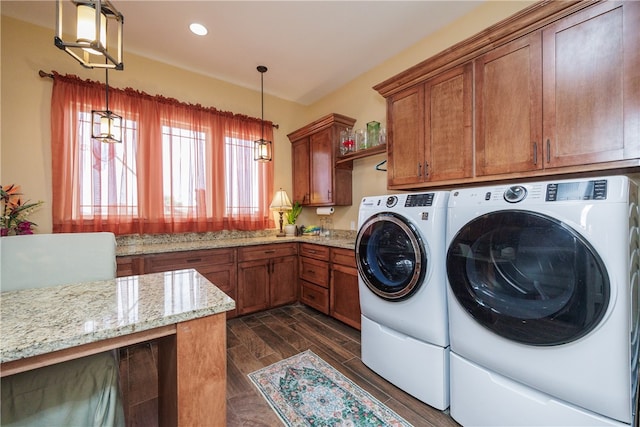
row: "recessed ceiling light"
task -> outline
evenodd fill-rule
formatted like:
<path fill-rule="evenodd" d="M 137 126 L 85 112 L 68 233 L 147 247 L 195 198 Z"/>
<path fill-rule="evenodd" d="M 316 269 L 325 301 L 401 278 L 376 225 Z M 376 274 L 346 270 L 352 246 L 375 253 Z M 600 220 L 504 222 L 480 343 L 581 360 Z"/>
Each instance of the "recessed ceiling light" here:
<path fill-rule="evenodd" d="M 197 35 L 203 36 L 207 34 L 208 32 L 207 28 L 202 25 L 203 24 L 195 23 L 191 23 L 189 27 L 192 32 Z"/>

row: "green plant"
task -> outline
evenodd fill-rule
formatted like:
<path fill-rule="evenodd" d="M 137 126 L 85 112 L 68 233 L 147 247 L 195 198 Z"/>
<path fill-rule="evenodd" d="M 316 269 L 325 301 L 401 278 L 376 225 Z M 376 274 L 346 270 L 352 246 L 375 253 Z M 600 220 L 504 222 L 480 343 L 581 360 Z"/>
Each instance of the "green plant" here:
<path fill-rule="evenodd" d="M 300 203 L 296 201 L 293 205 L 291 210 L 286 213 L 286 216 L 287 224 L 295 224 L 302 210 L 302 207 Z"/>

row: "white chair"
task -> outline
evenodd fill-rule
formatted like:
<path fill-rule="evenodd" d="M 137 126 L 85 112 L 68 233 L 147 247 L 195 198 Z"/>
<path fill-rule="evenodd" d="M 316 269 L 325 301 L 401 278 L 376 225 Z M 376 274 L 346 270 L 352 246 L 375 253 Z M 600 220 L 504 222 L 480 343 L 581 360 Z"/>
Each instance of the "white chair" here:
<path fill-rule="evenodd" d="M 1 422 L 3 426 L 25 425 L 34 426 L 71 425 L 94 426 L 124 426 L 124 415 L 119 388 L 119 368 L 116 352 L 106 352 L 1 378 L 2 404 Z M 113 233 L 59 233 L 1 237 L 0 242 L 0 288 L 2 292 L 111 279 L 116 278 L 115 239 Z"/>

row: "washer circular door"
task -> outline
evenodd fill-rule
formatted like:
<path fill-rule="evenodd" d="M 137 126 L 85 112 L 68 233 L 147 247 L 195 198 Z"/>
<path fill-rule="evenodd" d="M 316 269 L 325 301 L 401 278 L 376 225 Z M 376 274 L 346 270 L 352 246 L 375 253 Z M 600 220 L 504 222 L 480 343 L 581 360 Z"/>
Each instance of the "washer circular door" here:
<path fill-rule="evenodd" d="M 526 344 L 544 346 L 559 345 L 579 339 L 596 327 L 604 315 L 609 302 L 610 286 L 607 272 L 601 259 L 591 245 L 577 232 L 562 222 L 543 214 L 517 210 L 506 210 L 485 214 L 467 223 L 454 237 L 448 249 L 446 263 L 450 287 L 458 302 L 479 323 L 493 332 L 508 339 Z"/>
<path fill-rule="evenodd" d="M 418 290 L 422 284 L 427 266 L 427 259 L 423 242 L 415 227 L 401 215 L 385 212 L 370 217 L 360 228 L 356 241 L 356 260 L 360 277 L 369 289 L 381 298 L 392 301 L 399 301 L 408 298 Z"/>

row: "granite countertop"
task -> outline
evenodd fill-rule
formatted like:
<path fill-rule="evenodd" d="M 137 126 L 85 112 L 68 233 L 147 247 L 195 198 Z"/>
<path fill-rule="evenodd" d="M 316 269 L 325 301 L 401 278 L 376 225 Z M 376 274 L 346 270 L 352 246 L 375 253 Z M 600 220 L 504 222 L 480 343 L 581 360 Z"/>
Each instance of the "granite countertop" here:
<path fill-rule="evenodd" d="M 0 345 L 0 362 L 3 363 L 164 326 L 228 311 L 235 308 L 235 302 L 194 269 L 125 277 L 109 280 L 7 292 L 0 293 L 0 305 L 2 324 L 2 339 Z"/>
<path fill-rule="evenodd" d="M 297 243 L 302 242 L 347 249 L 355 249 L 356 233 L 351 231 L 337 231 L 329 238 L 318 236 L 276 237 L 275 231 L 271 230 L 267 232 L 232 232 L 171 234 L 142 236 L 134 235 L 116 237 L 117 243 L 116 256 L 129 256 L 206 249 L 215 249 L 281 243 L 292 242 Z"/>

